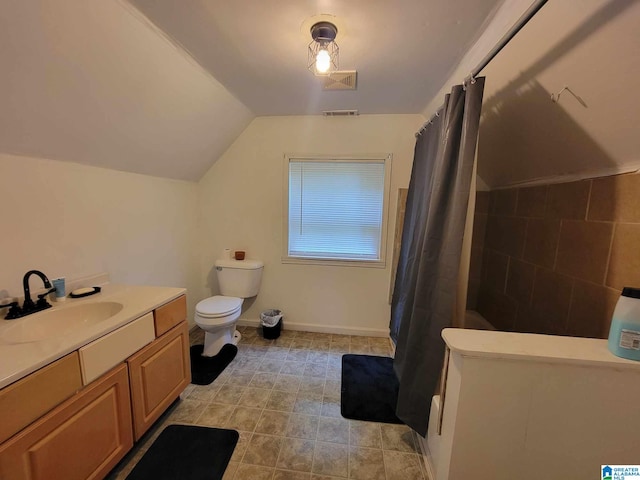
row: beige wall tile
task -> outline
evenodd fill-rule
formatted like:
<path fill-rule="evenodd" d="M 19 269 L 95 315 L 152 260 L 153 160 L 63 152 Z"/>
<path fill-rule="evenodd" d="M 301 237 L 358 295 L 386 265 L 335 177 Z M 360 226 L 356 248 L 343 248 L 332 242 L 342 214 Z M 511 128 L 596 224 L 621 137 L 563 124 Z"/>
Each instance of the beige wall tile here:
<path fill-rule="evenodd" d="M 561 220 L 553 219 L 529 219 L 527 227 L 526 237 L 523 258 L 527 261 L 543 267 L 552 268 L 554 264 L 560 231 Z"/>
<path fill-rule="evenodd" d="M 516 215 L 526 217 L 544 217 L 548 186 L 538 186 L 540 187 L 519 188 Z"/>
<path fill-rule="evenodd" d="M 636 287 L 640 286 L 640 224 L 631 224 L 621 223 L 616 225 L 612 245 L 607 276 L 606 285 L 619 290 L 626 286 Z"/>
<path fill-rule="evenodd" d="M 487 223 L 488 215 L 484 214 L 476 214 L 474 217 L 472 239 L 472 247 L 480 247 L 484 246 L 486 234 L 486 227 Z"/>
<path fill-rule="evenodd" d="M 569 314 L 567 334 L 573 336 L 600 338 L 607 338 L 614 309 L 619 297 L 620 292 L 606 287 L 580 281 L 575 281 Z"/>
<path fill-rule="evenodd" d="M 497 215 L 514 215 L 516 211 L 518 191 L 517 189 L 506 189 L 504 190 L 495 190 L 490 192 L 490 213 Z"/>
<path fill-rule="evenodd" d="M 521 305 L 530 305 L 535 275 L 535 265 L 520 261 L 512 258 L 510 261 L 507 279 L 506 294 L 515 300 Z"/>
<path fill-rule="evenodd" d="M 576 278 L 602 284 L 604 279 L 613 229 L 613 224 L 601 222 L 571 221 L 566 220 L 562 222 L 556 264 L 556 271 Z"/>
<path fill-rule="evenodd" d="M 582 220 L 586 219 L 586 213 L 589 196 L 591 181 L 580 181 L 568 183 L 558 184 L 549 186 L 545 211 L 545 216 L 549 218 L 573 219 Z"/>
<path fill-rule="evenodd" d="M 640 223 L 640 175 L 636 174 L 628 174 L 596 179 L 593 182 L 590 199 L 588 217 L 589 220 L 612 221 L 634 223 Z"/>
<path fill-rule="evenodd" d="M 485 240 L 485 248 L 489 248 L 517 258 L 521 258 L 523 253 L 527 223 L 526 218 L 512 217 L 507 217 L 490 215 L 487 224 L 487 232 Z"/>
<path fill-rule="evenodd" d="M 484 282 L 485 286 L 490 289 L 497 292 L 504 293 L 506 284 L 508 264 L 509 264 L 509 256 L 490 250 L 485 249 L 484 255 L 485 257 L 484 268 L 485 266 Z"/>
<path fill-rule="evenodd" d="M 485 214 L 489 213 L 489 198 L 490 194 L 486 191 L 476 191 L 476 195 L 475 214 Z"/>
<path fill-rule="evenodd" d="M 540 333 L 547 333 L 562 334 L 566 333 L 568 313 L 570 304 L 573 281 L 571 278 L 549 270 L 541 268 L 537 268 L 534 283 L 531 307 L 529 313 L 525 308 L 523 311 L 524 315 L 533 315 L 533 321 L 537 322 L 540 326 Z M 531 317 L 528 322 L 532 322 Z"/>
<path fill-rule="evenodd" d="M 512 331 L 515 325 L 516 315 L 518 308 L 517 302 L 503 294 L 492 291 L 485 288 L 481 287 L 478 299 L 477 309 L 497 330 L 508 331 Z"/>

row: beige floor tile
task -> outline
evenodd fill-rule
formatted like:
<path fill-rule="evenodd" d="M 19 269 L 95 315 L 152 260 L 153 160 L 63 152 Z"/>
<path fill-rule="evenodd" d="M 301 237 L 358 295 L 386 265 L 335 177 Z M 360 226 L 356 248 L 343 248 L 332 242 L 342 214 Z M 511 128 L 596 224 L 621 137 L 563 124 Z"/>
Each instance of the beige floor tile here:
<path fill-rule="evenodd" d="M 285 361 L 280 372 L 281 374 L 294 375 L 300 375 L 304 370 L 306 366 L 306 362 L 296 361 Z"/>
<path fill-rule="evenodd" d="M 254 433 L 248 445 L 247 450 L 242 459 L 241 463 L 266 466 L 271 467 L 275 467 L 282 443 L 284 437 L 279 437 Z"/>
<path fill-rule="evenodd" d="M 190 390 L 190 392 L 186 398 L 204 403 L 208 403 L 214 400 L 212 399 L 218 391 L 220 386 L 207 385 L 203 386 L 197 385 L 193 385 L 194 388 Z"/>
<path fill-rule="evenodd" d="M 289 413 L 270 410 L 263 410 L 260 418 L 256 426 L 255 431 L 257 433 L 261 433 L 280 436 L 284 436 L 290 415 Z"/>
<path fill-rule="evenodd" d="M 268 389 L 268 390 L 272 389 L 276 382 L 277 378 L 277 374 L 273 373 L 263 372 L 255 373 L 251 381 L 248 386 L 250 387 Z"/>
<path fill-rule="evenodd" d="M 306 362 L 309 352 L 308 350 L 302 349 L 295 349 L 292 347 L 287 355 L 286 361 L 290 361 L 301 362 Z"/>
<path fill-rule="evenodd" d="M 315 440 L 317 434 L 319 417 L 315 416 L 292 413 L 290 416 L 285 433 L 287 437 L 308 439 L 309 440 Z"/>
<path fill-rule="evenodd" d="M 207 426 L 221 428 L 225 426 L 228 419 L 236 407 L 233 405 L 214 403 L 209 403 L 205 408 L 197 420 L 197 424 Z"/>
<path fill-rule="evenodd" d="M 324 391 L 324 395 L 328 397 L 336 398 L 340 398 L 341 394 L 341 380 L 333 379 L 327 379 L 325 382 Z"/>
<path fill-rule="evenodd" d="M 350 428 L 350 445 L 354 446 L 375 448 L 382 449 L 381 439 L 380 424 L 369 422 L 360 422 L 352 421 Z"/>
<path fill-rule="evenodd" d="M 300 384 L 301 376 L 287 375 L 280 374 L 277 379 L 274 385 L 274 390 L 279 390 L 293 393 L 297 393 Z"/>
<path fill-rule="evenodd" d="M 308 363 L 307 361 L 304 371 L 303 376 L 308 377 L 317 377 L 324 378 L 327 373 L 327 365 L 322 364 Z"/>
<path fill-rule="evenodd" d="M 231 415 L 226 425 L 229 428 L 249 432 L 253 431 L 260 417 L 261 411 L 260 409 L 238 406 Z"/>
<path fill-rule="evenodd" d="M 217 393 L 213 396 L 213 402 L 220 403 L 228 404 L 237 405 L 245 390 L 245 387 L 230 385 L 224 384 L 226 385 L 221 386 Z"/>
<path fill-rule="evenodd" d="M 323 396 L 321 393 L 305 392 L 299 392 L 297 395 L 293 410 L 294 413 L 300 413 L 310 415 L 320 415 L 323 403 Z"/>
<path fill-rule="evenodd" d="M 176 409 L 170 415 L 172 421 L 183 423 L 194 423 L 204 410 L 207 404 L 186 398 L 185 400 L 181 400 Z"/>
<path fill-rule="evenodd" d="M 376 346 L 372 346 L 371 349 L 371 354 L 373 355 L 390 357 L 390 348 L 388 347 Z"/>
<path fill-rule="evenodd" d="M 286 470 L 280 470 L 276 469 L 273 480 L 310 480 L 310 473 L 298 472 Z"/>
<path fill-rule="evenodd" d="M 381 431 L 382 447 L 383 449 L 413 453 L 417 453 L 413 431 L 405 425 L 382 424 L 380 427 Z"/>
<path fill-rule="evenodd" d="M 349 443 L 349 429 L 350 425 L 348 420 L 340 418 L 320 417 L 319 421 L 317 437 L 318 441 L 334 443 L 347 444 Z"/>
<path fill-rule="evenodd" d="M 420 464 L 420 457 L 415 454 L 391 451 L 383 451 L 386 475 L 388 480 L 403 480 L 412 479 L 419 480 L 424 478 Z"/>
<path fill-rule="evenodd" d="M 290 392 L 283 391 L 273 390 L 270 395 L 268 402 L 267 400 L 266 408 L 271 410 L 275 410 L 287 412 L 291 412 L 295 403 L 296 396 Z"/>
<path fill-rule="evenodd" d="M 265 407 L 271 392 L 270 390 L 258 388 L 247 387 L 244 392 L 238 403 L 240 405 L 255 408 L 259 408 L 261 409 Z"/>
<path fill-rule="evenodd" d="M 243 457 L 246 452 L 248 446 L 252 435 L 253 434 L 249 432 L 241 431 L 237 433 L 239 433 L 239 438 L 235 448 L 232 455 L 230 462 L 240 463 Z"/>
<path fill-rule="evenodd" d="M 237 470 L 239 464 L 236 462 L 230 462 L 227 466 L 227 467 L 222 478 L 222 480 L 233 480 L 233 478 Z"/>
<path fill-rule="evenodd" d="M 271 480 L 275 469 L 271 468 L 266 468 L 262 466 L 249 465 L 245 464 L 239 465 L 233 478 L 235 480 Z"/>
<path fill-rule="evenodd" d="M 277 464 L 277 468 L 305 472 L 310 472 L 312 467 L 313 457 L 315 445 L 315 441 L 291 438 L 285 438 L 283 442 Z"/>
<path fill-rule="evenodd" d="M 315 448 L 312 472 L 317 474 L 330 475 L 338 477 L 348 477 L 348 460 L 349 456 L 348 451 L 344 446 L 330 443 L 317 442 Z"/>
<path fill-rule="evenodd" d="M 300 383 L 299 388 L 299 392 L 308 393 L 316 393 L 321 395 L 324 393 L 325 379 L 317 377 L 302 377 Z"/>
<path fill-rule="evenodd" d="M 264 340 L 256 327 L 240 327 L 243 337 L 237 357 L 210 386 L 190 385 L 181 395 L 181 400 L 136 448 L 136 452 L 109 475 L 109 480 L 123 480 L 166 425 L 173 423 L 193 424 L 239 430 L 240 437 L 223 480 L 243 479 L 260 480 L 334 480 L 349 477 L 355 479 L 413 480 L 425 478 L 416 446 L 414 433 L 407 426 L 349 421 L 340 416 L 342 354 L 348 351 L 361 354 L 388 355 L 389 346 L 387 338 L 346 336 L 284 330 L 278 340 Z M 202 338 L 202 333 L 197 332 L 190 339 Z"/>
<path fill-rule="evenodd" d="M 385 480 L 386 478 L 383 454 L 382 450 L 354 447 L 350 447 L 349 452 L 349 478 L 357 480 Z"/>
<path fill-rule="evenodd" d="M 278 373 L 282 367 L 282 362 L 279 360 L 266 359 L 265 357 L 258 366 L 257 369 L 258 372 L 263 372 Z"/>
<path fill-rule="evenodd" d="M 307 360 L 308 363 L 327 365 L 328 359 L 328 353 L 323 351 L 311 350 L 308 355 Z"/>
<path fill-rule="evenodd" d="M 325 395 L 323 398 L 323 404 L 321 414 L 321 416 L 327 417 L 342 418 L 340 411 L 340 398 L 329 397 Z"/>

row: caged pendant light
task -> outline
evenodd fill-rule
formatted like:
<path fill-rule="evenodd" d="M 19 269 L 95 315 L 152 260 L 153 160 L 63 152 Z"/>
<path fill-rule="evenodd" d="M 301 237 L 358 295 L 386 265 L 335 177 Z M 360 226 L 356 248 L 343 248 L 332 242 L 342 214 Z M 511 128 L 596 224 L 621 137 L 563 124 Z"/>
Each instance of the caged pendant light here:
<path fill-rule="evenodd" d="M 335 41 L 337 34 L 337 28 L 333 23 L 323 21 L 316 23 L 311 27 L 310 32 L 313 39 L 308 47 L 308 69 L 318 76 L 328 75 L 333 71 L 337 70 L 339 65 L 339 48 Z"/>

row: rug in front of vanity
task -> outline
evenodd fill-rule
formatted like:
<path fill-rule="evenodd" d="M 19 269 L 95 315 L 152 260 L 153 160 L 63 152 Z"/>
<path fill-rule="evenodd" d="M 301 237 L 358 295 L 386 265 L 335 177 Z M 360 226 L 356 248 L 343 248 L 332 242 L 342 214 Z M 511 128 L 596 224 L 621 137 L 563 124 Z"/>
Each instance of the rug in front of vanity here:
<path fill-rule="evenodd" d="M 403 423 L 395 414 L 399 385 L 393 367 L 393 358 L 365 355 L 345 354 L 342 358 L 341 409 L 342 416 L 351 419 L 387 423 Z"/>
<path fill-rule="evenodd" d="M 160 434 L 127 477 L 127 480 L 221 480 L 239 438 L 238 432 L 234 430 L 185 425 L 169 425 Z"/>

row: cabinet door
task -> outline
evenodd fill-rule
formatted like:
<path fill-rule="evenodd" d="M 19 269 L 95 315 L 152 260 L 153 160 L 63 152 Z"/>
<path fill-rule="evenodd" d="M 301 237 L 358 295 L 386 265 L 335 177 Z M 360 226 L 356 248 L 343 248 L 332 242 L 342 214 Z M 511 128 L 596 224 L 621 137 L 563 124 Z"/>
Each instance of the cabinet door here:
<path fill-rule="evenodd" d="M 191 379 L 190 370 L 188 325 L 183 322 L 128 359 L 135 439 L 138 440 L 187 386 Z"/>
<path fill-rule="evenodd" d="M 121 364 L 0 446 L 0 478 L 15 480 L 79 480 L 103 478 L 111 470 L 133 445 L 128 378 L 126 364 Z"/>

